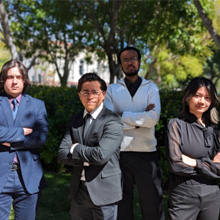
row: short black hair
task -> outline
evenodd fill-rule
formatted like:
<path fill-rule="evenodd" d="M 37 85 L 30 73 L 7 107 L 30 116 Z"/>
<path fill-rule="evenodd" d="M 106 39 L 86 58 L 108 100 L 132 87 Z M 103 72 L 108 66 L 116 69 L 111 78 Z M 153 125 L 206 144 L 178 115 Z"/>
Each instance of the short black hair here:
<path fill-rule="evenodd" d="M 120 63 L 121 65 L 121 61 L 120 57 L 123 52 L 127 50 L 133 50 L 137 52 L 138 56 L 138 60 L 140 61 L 141 59 L 141 55 L 140 51 L 136 48 L 132 46 L 128 46 L 124 48 L 120 51 L 119 52 L 117 57 L 119 65 Z"/>
<path fill-rule="evenodd" d="M 80 92 L 82 88 L 83 83 L 87 82 L 98 81 L 100 84 L 100 88 L 102 91 L 106 91 L 107 90 L 107 86 L 105 81 L 96 74 L 98 73 L 88 73 L 84 74 L 79 80 L 78 83 L 77 91 Z"/>

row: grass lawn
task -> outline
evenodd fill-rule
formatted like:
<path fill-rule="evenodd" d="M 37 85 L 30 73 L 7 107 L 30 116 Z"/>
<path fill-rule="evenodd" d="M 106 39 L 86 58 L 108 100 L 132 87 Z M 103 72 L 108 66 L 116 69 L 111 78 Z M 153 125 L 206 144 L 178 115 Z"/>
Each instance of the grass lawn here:
<path fill-rule="evenodd" d="M 38 210 L 36 220 L 70 220 L 70 216 L 69 212 L 70 206 L 69 194 L 70 174 L 48 173 L 46 173 L 45 176 L 47 184 L 47 187 L 42 191 Z M 135 191 L 134 208 L 135 219 L 137 220 L 141 220 L 141 217 L 139 205 L 137 191 Z M 12 208 L 11 214 L 9 220 L 13 220 L 14 218 L 13 210 Z M 165 198 L 165 205 L 166 203 L 166 196 Z"/>

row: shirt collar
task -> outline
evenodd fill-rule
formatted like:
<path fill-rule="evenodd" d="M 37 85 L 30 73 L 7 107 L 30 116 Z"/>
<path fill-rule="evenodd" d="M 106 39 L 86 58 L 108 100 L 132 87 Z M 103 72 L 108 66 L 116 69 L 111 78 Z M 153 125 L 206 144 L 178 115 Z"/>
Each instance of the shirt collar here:
<path fill-rule="evenodd" d="M 96 119 L 103 108 L 103 101 L 99 106 L 98 108 L 97 108 L 93 111 L 89 113 L 85 110 L 87 109 L 84 110 L 83 118 L 88 114 L 90 114 L 94 120 L 95 119 Z"/>
<path fill-rule="evenodd" d="M 129 82 L 126 78 L 124 78 L 125 84 L 128 86 L 126 87 L 134 86 L 136 89 L 139 88 L 140 85 L 142 81 L 140 77 L 138 77 L 138 79 L 133 83 Z"/>
<path fill-rule="evenodd" d="M 17 102 L 20 103 L 22 95 L 21 93 L 20 95 L 16 97 Z M 11 103 L 13 99 L 16 99 L 8 95 L 8 98 L 10 102 Z"/>

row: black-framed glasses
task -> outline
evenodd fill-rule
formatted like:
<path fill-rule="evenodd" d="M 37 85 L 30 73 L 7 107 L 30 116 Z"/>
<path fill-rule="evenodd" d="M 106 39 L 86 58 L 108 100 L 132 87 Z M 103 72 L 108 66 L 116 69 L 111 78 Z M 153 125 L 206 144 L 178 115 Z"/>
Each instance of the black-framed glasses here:
<path fill-rule="evenodd" d="M 79 94 L 84 97 L 89 97 L 87 96 L 94 95 L 92 96 L 97 97 L 102 93 L 104 92 L 102 91 L 91 91 L 91 92 L 84 90 L 86 91 L 80 91 Z"/>

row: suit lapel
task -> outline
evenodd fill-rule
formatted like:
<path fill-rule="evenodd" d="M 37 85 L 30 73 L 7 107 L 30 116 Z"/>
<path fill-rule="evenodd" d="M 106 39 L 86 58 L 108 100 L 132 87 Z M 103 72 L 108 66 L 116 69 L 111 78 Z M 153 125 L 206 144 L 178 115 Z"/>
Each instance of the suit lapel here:
<path fill-rule="evenodd" d="M 83 143 L 83 129 L 84 125 L 83 112 L 81 113 L 77 115 L 76 114 L 76 119 L 74 118 L 73 124 L 73 128 L 77 129 L 78 134 L 77 135 L 79 138 L 79 142 L 82 143 Z"/>
<path fill-rule="evenodd" d="M 100 121 L 103 115 L 106 114 L 106 109 L 104 105 L 103 108 L 99 114 L 98 115 L 96 119 L 92 121 L 92 122 L 87 131 L 84 142 L 87 143 L 89 140 L 92 133 L 96 127 L 98 127 L 101 122 L 102 121 Z"/>
<path fill-rule="evenodd" d="M 29 100 L 29 98 L 27 96 L 23 95 L 22 95 L 20 103 L 18 109 L 17 114 L 15 120 L 15 125 L 20 125 L 22 121 L 24 111 L 25 113 L 26 111 L 28 106 Z"/>
<path fill-rule="evenodd" d="M 0 111 L 5 115 L 1 117 L 7 118 L 6 119 L 9 126 L 14 126 L 14 122 L 11 108 L 9 101 L 7 96 L 0 96 L 0 103 L 1 109 Z"/>

